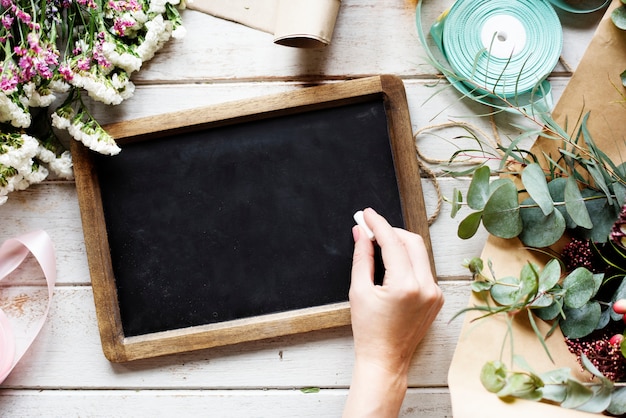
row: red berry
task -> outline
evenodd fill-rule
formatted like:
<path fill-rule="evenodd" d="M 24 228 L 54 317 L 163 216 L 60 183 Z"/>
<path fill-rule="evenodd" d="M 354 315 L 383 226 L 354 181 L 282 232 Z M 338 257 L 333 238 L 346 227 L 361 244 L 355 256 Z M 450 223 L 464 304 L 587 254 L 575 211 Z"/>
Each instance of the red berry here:
<path fill-rule="evenodd" d="M 616 334 L 610 338 L 609 343 L 612 345 L 616 346 L 620 346 L 622 343 L 624 339 L 624 335 L 620 334 Z"/>
<path fill-rule="evenodd" d="M 626 299 L 620 299 L 613 303 L 613 310 L 618 314 L 625 314 L 626 312 Z"/>

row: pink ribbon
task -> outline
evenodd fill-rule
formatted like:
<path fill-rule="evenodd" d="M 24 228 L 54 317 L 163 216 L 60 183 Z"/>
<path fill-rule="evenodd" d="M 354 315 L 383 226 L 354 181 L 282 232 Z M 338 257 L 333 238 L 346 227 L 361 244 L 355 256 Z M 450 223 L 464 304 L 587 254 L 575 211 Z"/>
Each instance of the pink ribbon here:
<path fill-rule="evenodd" d="M 16 356 L 16 342 L 10 321 L 7 315 L 0 308 L 0 384 L 4 381 L 31 345 L 43 326 L 51 305 L 53 290 L 56 279 L 56 264 L 54 247 L 50 238 L 46 232 L 38 230 L 9 239 L 0 246 L 0 280 L 4 279 L 22 263 L 29 253 L 33 254 L 46 278 L 48 290 L 48 303 L 44 313 L 35 328 L 35 332 L 31 334 L 26 346 L 22 353 Z"/>

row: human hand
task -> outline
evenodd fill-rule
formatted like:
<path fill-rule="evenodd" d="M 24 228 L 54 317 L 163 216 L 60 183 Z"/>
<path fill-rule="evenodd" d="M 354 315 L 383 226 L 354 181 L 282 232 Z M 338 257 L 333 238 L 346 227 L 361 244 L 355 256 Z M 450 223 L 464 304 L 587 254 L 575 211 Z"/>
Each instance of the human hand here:
<path fill-rule="evenodd" d="M 420 236 L 399 228 L 392 228 L 384 218 L 371 209 L 365 209 L 364 214 L 365 221 L 372 230 L 381 249 L 385 271 L 382 286 L 374 286 L 374 244 L 365 236 L 364 231 L 357 225 L 353 230 L 355 245 L 352 272 L 352 280 L 349 295 L 357 361 L 361 359 L 378 364 L 385 369 L 396 372 L 405 371 L 418 344 L 422 340 L 443 304 L 443 296 L 433 277 L 430 267 L 429 257 L 423 241 Z"/>
<path fill-rule="evenodd" d="M 386 417 L 397 416 L 404 397 L 409 366 L 413 353 L 431 325 L 443 304 L 443 296 L 433 277 L 425 244 L 420 236 L 399 228 L 394 228 L 381 216 L 372 209 L 365 209 L 364 214 L 365 222 L 373 232 L 380 247 L 385 269 L 382 285 L 374 285 L 374 245 L 360 226 L 354 226 L 353 233 L 355 244 L 352 271 L 352 279 L 349 294 L 355 349 L 355 364 L 352 383 L 344 412 L 344 417 L 363 417 L 367 416 Z"/>

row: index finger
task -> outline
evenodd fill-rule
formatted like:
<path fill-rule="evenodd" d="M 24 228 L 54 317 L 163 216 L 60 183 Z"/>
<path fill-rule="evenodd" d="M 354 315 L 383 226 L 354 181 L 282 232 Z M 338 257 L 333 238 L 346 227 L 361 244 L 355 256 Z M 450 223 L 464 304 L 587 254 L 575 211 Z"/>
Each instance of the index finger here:
<path fill-rule="evenodd" d="M 372 230 L 378 244 L 381 248 L 383 262 L 387 271 L 397 270 L 400 271 L 408 271 L 412 266 L 406 247 L 392 226 L 387 221 L 387 220 L 371 208 L 364 209 L 364 217 L 366 222 Z"/>

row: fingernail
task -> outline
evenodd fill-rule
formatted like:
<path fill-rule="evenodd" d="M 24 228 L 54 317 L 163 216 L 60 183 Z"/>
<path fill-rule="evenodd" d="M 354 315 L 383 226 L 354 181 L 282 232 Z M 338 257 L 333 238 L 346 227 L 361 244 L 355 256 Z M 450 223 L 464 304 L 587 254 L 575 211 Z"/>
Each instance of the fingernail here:
<path fill-rule="evenodd" d="M 353 225 L 352 231 L 353 239 L 355 243 L 359 240 L 360 234 L 360 230 L 358 226 L 356 224 L 354 227 Z"/>

